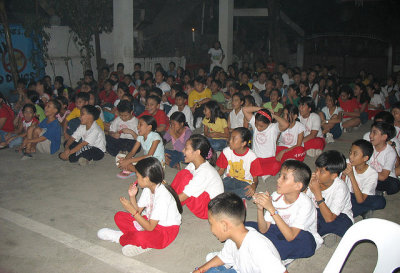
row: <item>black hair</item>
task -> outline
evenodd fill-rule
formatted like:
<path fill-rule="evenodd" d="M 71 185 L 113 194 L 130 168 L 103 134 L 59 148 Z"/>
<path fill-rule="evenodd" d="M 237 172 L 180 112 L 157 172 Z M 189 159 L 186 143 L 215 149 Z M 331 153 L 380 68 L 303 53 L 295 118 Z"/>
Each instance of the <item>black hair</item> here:
<path fill-rule="evenodd" d="M 187 125 L 185 114 L 179 111 L 174 112 L 169 118 L 171 122 L 173 120 L 179 123 L 181 123 L 185 124 L 183 125 L 188 127 L 188 123 Z"/>
<path fill-rule="evenodd" d="M 100 100 L 96 92 L 92 90 L 93 91 L 90 91 L 86 94 L 89 94 L 89 99 L 90 101 L 90 96 L 91 94 L 94 98 L 94 105 L 98 105 L 99 104 L 99 100 Z"/>
<path fill-rule="evenodd" d="M 90 95 L 88 93 L 84 92 L 81 92 L 77 94 L 75 99 L 78 100 L 76 99 L 81 99 L 85 101 L 85 102 L 89 102 L 90 98 Z"/>
<path fill-rule="evenodd" d="M 332 174 L 336 173 L 338 175 L 344 170 L 346 169 L 347 165 L 345 156 L 341 153 L 335 150 L 329 150 L 324 152 L 318 156 L 315 162 L 316 167 L 320 168 L 324 168 L 329 172 Z"/>
<path fill-rule="evenodd" d="M 68 107 L 69 102 L 67 98 L 61 95 L 60 95 L 55 98 L 55 99 L 59 101 L 64 105 L 67 105 Z"/>
<path fill-rule="evenodd" d="M 144 115 L 139 118 L 144 121 L 147 125 L 151 125 L 152 127 L 152 131 L 156 131 L 157 127 L 157 123 L 154 117 L 149 115 Z"/>
<path fill-rule="evenodd" d="M 175 99 L 176 98 L 180 97 L 187 100 L 188 99 L 188 95 L 184 92 L 179 92 L 175 95 Z"/>
<path fill-rule="evenodd" d="M 134 66 L 138 66 L 141 67 L 141 63 L 135 63 Z"/>
<path fill-rule="evenodd" d="M 373 147 L 373 146 L 369 141 L 362 139 L 358 139 L 352 143 L 352 146 L 356 146 L 360 148 L 363 154 L 363 156 L 368 156 L 368 159 L 371 158 L 372 155 L 374 150 Z"/>
<path fill-rule="evenodd" d="M 222 82 L 220 80 L 216 80 L 214 79 L 213 78 L 212 83 L 216 83 L 219 88 L 222 88 Z"/>
<path fill-rule="evenodd" d="M 105 71 L 110 72 L 110 70 L 108 66 L 104 66 L 100 69 L 103 70 L 107 70 Z"/>
<path fill-rule="evenodd" d="M 380 131 L 383 135 L 385 134 L 388 136 L 386 140 L 387 141 L 391 140 L 396 135 L 396 131 L 395 127 L 391 124 L 390 124 L 386 122 L 381 121 L 377 122 L 374 122 L 371 126 L 371 128 L 374 127 Z"/>
<path fill-rule="evenodd" d="M 218 195 L 211 200 L 208 205 L 208 210 L 210 214 L 217 217 L 222 216 L 226 216 L 233 219 L 239 223 L 244 223 L 246 216 L 246 209 L 242 200 L 238 195 L 232 192 L 226 192 Z"/>
<path fill-rule="evenodd" d="M 62 86 L 64 84 L 64 80 L 62 76 L 56 76 L 54 82 L 59 82 Z"/>
<path fill-rule="evenodd" d="M 335 95 L 337 94 L 333 92 L 329 92 L 326 94 L 326 98 L 327 96 L 331 97 L 331 98 L 333 101 L 334 105 L 337 105 L 338 99 L 337 95 Z"/>
<path fill-rule="evenodd" d="M 392 125 L 394 125 L 394 117 L 390 112 L 386 111 L 381 111 L 374 117 L 374 121 L 380 120 L 384 122 L 388 123 Z"/>
<path fill-rule="evenodd" d="M 267 114 L 271 117 L 271 120 L 266 117 L 263 115 L 257 112 L 256 111 L 255 117 L 255 121 L 260 121 L 268 125 L 272 122 L 271 112 L 267 109 L 262 109 L 258 110 L 261 111 Z"/>
<path fill-rule="evenodd" d="M 206 84 L 206 80 L 202 77 L 201 76 L 197 76 L 194 80 L 196 82 L 200 83 L 204 85 Z"/>
<path fill-rule="evenodd" d="M 225 119 L 225 115 L 224 114 L 221 110 L 219 104 L 215 101 L 211 100 L 206 103 L 205 103 L 204 107 L 209 109 L 211 113 L 209 120 L 210 123 L 215 123 L 217 118 Z"/>
<path fill-rule="evenodd" d="M 296 160 L 289 159 L 291 160 L 287 160 L 281 165 L 281 170 L 284 169 L 292 171 L 292 174 L 294 178 L 294 182 L 303 184 L 301 191 L 303 191 L 308 187 L 311 177 L 312 172 L 308 165 L 303 162 Z"/>
<path fill-rule="evenodd" d="M 93 77 L 93 71 L 89 69 L 84 72 L 84 76 L 88 76 Z"/>
<path fill-rule="evenodd" d="M 311 107 L 311 112 L 314 112 L 315 110 L 315 105 L 313 99 L 311 97 L 305 96 L 307 97 L 301 97 L 299 101 L 299 106 L 302 105 L 307 105 L 310 109 Z"/>
<path fill-rule="evenodd" d="M 395 109 L 399 109 L 400 111 L 400 102 L 397 102 L 392 105 L 392 110 Z"/>
<path fill-rule="evenodd" d="M 242 142 L 246 142 L 246 146 L 250 148 L 251 146 L 251 142 L 252 134 L 248 128 L 242 127 L 238 127 L 234 129 L 233 128 L 232 134 L 233 132 L 237 132 L 239 133 L 242 140 Z"/>
<path fill-rule="evenodd" d="M 161 102 L 161 98 L 155 95 L 151 95 L 147 97 L 146 100 L 146 101 L 150 99 L 152 99 L 158 103 L 156 104 L 160 104 Z"/>
<path fill-rule="evenodd" d="M 57 114 L 56 112 L 57 115 L 60 111 L 62 106 L 61 105 L 59 101 L 55 99 L 50 99 L 48 103 L 52 103 L 57 110 Z"/>
<path fill-rule="evenodd" d="M 183 88 L 181 84 L 176 83 L 171 86 L 171 90 L 173 89 L 177 92 L 175 93 L 183 92 Z"/>
<path fill-rule="evenodd" d="M 122 82 L 118 83 L 118 85 L 117 89 L 119 89 L 124 90 L 122 91 L 126 94 L 131 92 L 130 91 L 129 88 L 127 84 L 123 82 Z"/>
<path fill-rule="evenodd" d="M 27 98 L 33 102 L 31 103 L 35 103 L 34 104 L 38 101 L 39 97 L 39 95 L 36 91 L 30 90 L 31 91 L 27 91 Z"/>
<path fill-rule="evenodd" d="M 282 97 L 281 96 L 281 93 L 279 89 L 275 88 L 273 88 L 270 93 L 270 94 L 275 91 L 276 92 L 278 93 L 278 98 Z"/>
<path fill-rule="evenodd" d="M 256 106 L 255 100 L 253 96 L 249 95 L 245 95 L 247 96 L 244 96 L 244 100 L 245 102 L 248 101 L 252 106 Z"/>
<path fill-rule="evenodd" d="M 141 88 L 145 90 L 147 95 L 148 95 L 151 89 L 149 85 L 145 83 L 143 84 L 141 84 L 138 89 L 140 90 Z"/>
<path fill-rule="evenodd" d="M 104 87 L 106 83 L 108 83 L 112 86 L 114 86 L 115 83 L 113 83 L 115 82 L 110 79 L 108 79 L 104 81 Z"/>
<path fill-rule="evenodd" d="M 299 86 L 295 84 L 291 84 L 289 87 L 289 90 L 291 88 L 295 91 L 297 95 L 300 95 L 300 91 Z"/>
<path fill-rule="evenodd" d="M 156 87 L 152 87 L 150 91 L 150 93 L 154 93 L 161 98 L 163 96 L 163 92 L 160 88 Z"/>
<path fill-rule="evenodd" d="M 82 107 L 82 110 L 86 110 L 88 114 L 90 114 L 93 118 L 94 122 L 95 121 L 99 118 L 100 114 L 100 110 L 96 107 L 92 105 L 86 105 Z"/>
<path fill-rule="evenodd" d="M 155 184 L 161 184 L 165 186 L 165 187 L 171 194 L 174 198 L 179 212 L 180 213 L 182 214 L 183 210 L 179 197 L 172 187 L 164 181 L 164 170 L 159 160 L 154 157 L 147 157 L 137 162 L 136 166 L 135 167 L 138 173 L 143 177 L 148 177 L 151 182 Z"/>
<path fill-rule="evenodd" d="M 124 77 L 125 79 L 125 77 L 129 78 L 132 83 L 133 80 L 132 75 L 128 74 L 125 74 Z"/>
<path fill-rule="evenodd" d="M 26 86 L 26 80 L 22 78 L 20 78 L 17 80 L 17 84 L 23 84 L 25 88 Z"/>
<path fill-rule="evenodd" d="M 344 92 L 349 95 L 349 97 L 350 99 L 353 95 L 353 91 L 351 87 L 347 85 L 343 85 L 342 87 L 341 85 L 340 92 L 340 93 Z"/>
<path fill-rule="evenodd" d="M 194 134 L 187 140 L 191 142 L 191 145 L 194 151 L 199 150 L 200 152 L 200 156 L 204 158 L 206 160 L 213 166 L 215 166 L 216 160 L 216 154 L 212 148 L 210 143 L 206 137 L 200 134 Z"/>
<path fill-rule="evenodd" d="M 122 100 L 118 103 L 117 108 L 118 112 L 121 113 L 127 112 L 131 113 L 133 109 L 132 108 L 132 103 L 130 101 L 126 100 Z"/>
<path fill-rule="evenodd" d="M 245 101 L 245 97 L 241 92 L 237 92 L 233 94 L 232 97 L 233 98 L 235 96 L 239 97 L 239 98 L 243 105 Z M 249 96 L 251 96 L 250 94 Z"/>
<path fill-rule="evenodd" d="M 26 108 L 30 108 L 32 109 L 34 114 L 36 113 L 36 108 L 34 104 L 27 103 L 29 104 L 25 104 L 22 109 L 22 112 L 24 112 Z"/>
<path fill-rule="evenodd" d="M 120 99 L 122 100 L 126 100 L 133 104 L 134 98 L 130 93 L 126 93 L 122 96 L 127 98 L 125 99 Z"/>
<path fill-rule="evenodd" d="M 238 87 L 239 92 L 243 92 L 250 91 L 250 89 L 248 85 L 247 84 L 243 84 Z"/>
<path fill-rule="evenodd" d="M 117 69 L 119 67 L 123 67 L 124 69 L 124 64 L 122 63 L 118 63 L 117 65 Z"/>
<path fill-rule="evenodd" d="M 293 104 L 288 104 L 283 108 L 286 109 L 288 112 L 288 121 L 290 124 L 295 120 L 292 120 L 291 115 L 295 115 L 299 116 L 299 111 L 298 107 Z M 294 121 L 299 121 L 298 118 Z"/>

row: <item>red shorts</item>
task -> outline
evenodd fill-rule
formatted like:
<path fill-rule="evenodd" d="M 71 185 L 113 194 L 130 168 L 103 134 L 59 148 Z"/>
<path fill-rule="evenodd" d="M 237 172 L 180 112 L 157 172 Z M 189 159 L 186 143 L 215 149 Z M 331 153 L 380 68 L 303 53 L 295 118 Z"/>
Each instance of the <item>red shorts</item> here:
<path fill-rule="evenodd" d="M 281 162 L 277 161 L 274 156 L 269 158 L 258 158 L 252 162 L 251 172 L 253 176 L 259 176 L 270 175 L 275 176 L 280 170 L 281 166 Z"/>
<path fill-rule="evenodd" d="M 300 161 L 304 161 L 305 155 L 306 157 L 306 152 L 303 146 L 298 146 L 287 152 L 285 152 L 281 159 L 281 162 L 283 162 L 287 160 L 288 159 L 292 159 Z M 277 146 L 276 149 L 276 156 L 283 150 L 289 149 L 287 148 L 289 147 L 281 146 Z"/>
<path fill-rule="evenodd" d="M 130 213 L 120 211 L 115 214 L 114 218 L 115 222 L 118 227 L 124 234 L 120 238 L 120 244 L 123 246 L 128 245 L 132 245 L 139 246 L 143 248 L 149 248 L 162 249 L 166 247 L 174 241 L 178 234 L 179 230 L 179 225 L 175 225 L 166 227 L 164 226 L 158 225 L 151 231 L 140 231 L 135 227 L 134 223 L 135 219 Z M 148 218 L 144 216 L 144 218 Z"/>
<path fill-rule="evenodd" d="M 306 151 L 310 149 L 323 150 L 325 146 L 325 139 L 320 137 L 316 137 L 316 138 L 311 139 L 308 141 L 304 143 L 304 148 Z"/>
<path fill-rule="evenodd" d="M 210 197 L 207 192 L 203 192 L 202 194 L 197 197 L 190 197 L 181 203 L 182 205 L 186 205 L 190 211 L 200 219 L 208 219 L 208 204 L 210 201 Z M 193 176 L 191 172 L 185 169 L 178 172 L 173 181 L 171 187 L 175 190 L 178 195 L 182 193 L 187 184 L 192 180 Z"/>

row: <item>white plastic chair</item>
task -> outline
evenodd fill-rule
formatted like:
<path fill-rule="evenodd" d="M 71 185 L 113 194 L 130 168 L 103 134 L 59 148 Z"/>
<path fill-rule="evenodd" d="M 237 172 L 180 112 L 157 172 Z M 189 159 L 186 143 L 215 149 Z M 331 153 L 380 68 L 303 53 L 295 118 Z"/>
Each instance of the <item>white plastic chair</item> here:
<path fill-rule="evenodd" d="M 335 273 L 340 272 L 350 252 L 355 244 L 360 241 L 368 240 L 373 242 L 377 246 L 378 258 L 374 273 L 388 273 L 393 272 L 396 268 L 400 267 L 400 225 L 387 220 L 372 218 L 358 222 L 351 227 L 349 229 L 342 238 L 330 260 L 325 268 L 324 273 Z"/>

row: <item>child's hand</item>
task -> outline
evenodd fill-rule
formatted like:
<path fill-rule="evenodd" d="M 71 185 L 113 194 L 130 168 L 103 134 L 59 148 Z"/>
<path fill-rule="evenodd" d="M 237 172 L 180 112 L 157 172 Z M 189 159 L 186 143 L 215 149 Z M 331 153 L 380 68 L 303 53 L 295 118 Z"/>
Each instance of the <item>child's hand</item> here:
<path fill-rule="evenodd" d="M 118 164 L 119 162 L 118 167 L 121 169 L 126 169 L 130 164 L 131 163 L 127 160 L 129 159 L 123 158 L 118 157 L 119 159 Z"/>
<path fill-rule="evenodd" d="M 134 133 L 134 131 L 128 128 L 122 128 L 124 129 L 120 130 L 120 133 L 129 134 L 130 134 Z"/>
<path fill-rule="evenodd" d="M 321 190 L 320 185 L 315 173 L 312 173 L 312 176 L 309 184 L 309 188 L 315 196 L 316 193 L 321 193 Z"/>
<path fill-rule="evenodd" d="M 255 190 L 256 188 L 255 183 L 252 184 L 245 187 L 245 190 L 247 190 L 245 194 L 247 197 L 251 197 L 255 194 Z"/>
<path fill-rule="evenodd" d="M 124 197 L 120 197 L 120 201 L 125 210 L 127 210 L 129 213 L 134 214 L 136 213 L 136 211 L 131 202 Z"/>
<path fill-rule="evenodd" d="M 346 176 L 350 176 L 349 177 L 354 175 L 353 170 L 351 163 L 347 163 L 347 167 L 346 168 L 343 172 L 343 174 L 348 175 Z"/>
<path fill-rule="evenodd" d="M 268 192 L 264 192 L 266 193 L 259 193 L 255 198 L 255 203 L 265 209 L 269 211 L 275 211 L 275 209 L 273 205 L 272 204 L 272 199 Z"/>
<path fill-rule="evenodd" d="M 278 161 L 281 161 L 284 154 L 285 154 L 285 150 L 281 150 L 283 151 L 280 151 L 276 157 L 277 162 Z"/>
<path fill-rule="evenodd" d="M 135 183 L 131 183 L 128 190 L 128 193 L 130 197 L 135 197 L 138 192 L 137 184 L 137 180 Z"/>

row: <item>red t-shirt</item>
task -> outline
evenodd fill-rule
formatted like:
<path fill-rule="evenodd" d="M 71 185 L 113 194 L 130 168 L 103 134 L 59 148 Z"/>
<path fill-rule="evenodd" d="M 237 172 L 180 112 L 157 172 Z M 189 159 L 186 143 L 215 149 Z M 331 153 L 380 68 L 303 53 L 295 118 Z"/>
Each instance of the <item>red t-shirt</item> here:
<path fill-rule="evenodd" d="M 129 91 L 132 96 L 134 91 L 135 91 L 135 88 L 132 84 L 130 87 L 129 85 Z"/>
<path fill-rule="evenodd" d="M 110 103 L 114 104 L 115 100 L 118 98 L 117 94 L 113 91 L 112 91 L 107 95 L 105 90 L 104 90 L 100 92 L 99 97 L 102 103 Z"/>
<path fill-rule="evenodd" d="M 165 131 L 167 131 L 169 128 L 169 119 L 165 112 L 159 109 L 156 113 L 155 115 L 151 115 L 146 109 L 143 113 L 138 116 L 138 119 L 144 115 L 148 115 L 152 116 L 156 119 L 157 125 L 158 126 L 162 125 L 166 125 L 166 127 Z"/>
<path fill-rule="evenodd" d="M 359 104 L 355 98 L 350 99 L 346 101 L 344 101 L 340 98 L 338 99 L 339 101 L 340 107 L 346 112 L 354 112 L 355 109 L 359 109 Z M 344 115 L 343 118 L 347 118 L 351 116 Z"/>
<path fill-rule="evenodd" d="M 13 122 L 14 118 L 14 114 L 13 110 L 6 104 L 4 102 L 1 106 L 0 111 L 0 118 L 6 118 L 6 119 L 5 123 L 1 129 L 2 130 L 6 132 L 10 132 L 14 131 L 14 126 Z"/>

